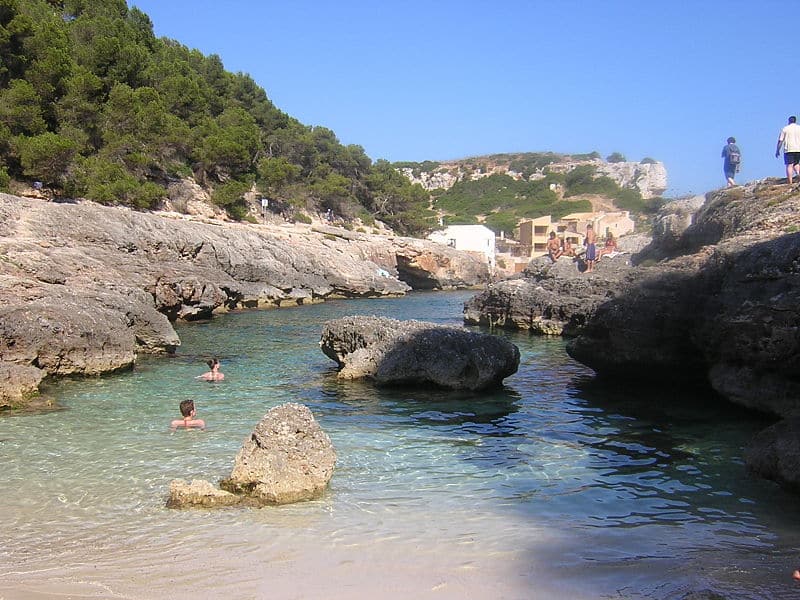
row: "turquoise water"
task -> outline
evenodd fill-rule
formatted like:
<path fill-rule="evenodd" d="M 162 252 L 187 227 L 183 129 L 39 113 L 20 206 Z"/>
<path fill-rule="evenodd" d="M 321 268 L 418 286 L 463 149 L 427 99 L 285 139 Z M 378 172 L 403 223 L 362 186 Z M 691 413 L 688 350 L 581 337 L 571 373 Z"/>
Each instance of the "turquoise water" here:
<path fill-rule="evenodd" d="M 800 593 L 789 574 L 800 565 L 798 499 L 744 473 L 741 448 L 765 422 L 702 393 L 596 383 L 591 372 L 566 356 L 563 340 L 505 333 L 521 350 L 521 367 L 500 391 L 476 394 L 410 390 L 378 390 L 366 384 L 336 381 L 334 364 L 317 347 L 323 321 L 351 314 L 374 314 L 460 324 L 463 304 L 470 292 L 415 294 L 397 300 L 341 301 L 294 309 L 235 313 L 177 329 L 183 344 L 174 358 L 144 358 L 133 372 L 98 379 L 62 382 L 49 390 L 65 410 L 0 418 L 0 598 L 182 598 L 186 597 L 283 598 L 439 597 L 445 598 L 680 598 L 690 590 L 711 589 L 736 598 L 790 598 Z M 163 508 L 171 478 L 218 480 L 228 474 L 243 439 L 268 409 L 288 400 L 307 404 L 335 444 L 339 460 L 329 491 L 320 500 L 277 508 L 180 512 Z M 209 430 L 170 433 L 167 428 L 182 398 L 193 398 Z M 220 357 L 226 381 L 212 384 L 196 380 L 211 355 Z"/>

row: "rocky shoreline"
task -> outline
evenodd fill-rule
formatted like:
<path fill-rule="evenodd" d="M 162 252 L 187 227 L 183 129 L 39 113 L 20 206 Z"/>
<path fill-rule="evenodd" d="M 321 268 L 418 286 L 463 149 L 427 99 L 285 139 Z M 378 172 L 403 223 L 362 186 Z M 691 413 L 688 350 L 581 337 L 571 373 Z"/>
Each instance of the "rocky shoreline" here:
<path fill-rule="evenodd" d="M 360 233 L 329 226 L 238 224 L 171 213 L 148 213 L 87 202 L 61 204 L 0 194 L 0 408 L 24 406 L 47 377 L 95 375 L 132 367 L 139 352 L 171 353 L 181 343 L 172 325 L 175 320 L 207 319 L 218 313 L 233 309 L 289 307 L 339 298 L 400 296 L 412 289 L 449 289 L 479 286 L 488 280 L 488 267 L 470 255 L 439 244 L 418 239 Z"/>
<path fill-rule="evenodd" d="M 666 206 L 656 221 L 653 241 L 626 261 L 602 260 L 593 274 L 579 274 L 569 261 L 548 265 L 546 261 L 533 261 L 521 278 L 492 285 L 465 305 L 465 321 L 570 336 L 566 350 L 574 358 L 595 370 L 599 376 L 619 381 L 635 378 L 671 385 L 681 381 L 709 385 L 728 401 L 784 419 L 800 416 L 800 191 L 778 180 L 770 179 L 745 186 L 711 192 L 703 202 L 680 201 Z M 755 446 L 748 451 L 748 464 L 755 473 L 795 489 L 800 478 L 800 445 L 776 441 L 781 434 L 797 437 L 796 428 L 783 425 L 774 436 L 761 436 L 755 444 L 765 453 L 776 455 L 775 448 L 794 448 L 794 457 L 781 452 L 782 460 L 758 458 Z"/>

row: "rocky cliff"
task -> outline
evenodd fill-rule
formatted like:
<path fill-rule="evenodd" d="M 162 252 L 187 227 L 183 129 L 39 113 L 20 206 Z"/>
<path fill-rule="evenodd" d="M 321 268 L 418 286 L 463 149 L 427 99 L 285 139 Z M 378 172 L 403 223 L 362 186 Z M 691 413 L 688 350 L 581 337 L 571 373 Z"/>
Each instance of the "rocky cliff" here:
<path fill-rule="evenodd" d="M 332 298 L 396 296 L 414 288 L 438 289 L 478 285 L 488 278 L 487 266 L 471 256 L 431 242 L 409 238 L 360 234 L 332 227 L 246 225 L 192 219 L 176 214 L 152 214 L 90 203 L 58 204 L 0 194 L 0 407 L 19 403 L 35 392 L 44 375 L 90 375 L 131 367 L 139 351 L 172 352 L 180 342 L 170 321 L 210 318 L 214 313 L 237 308 L 294 306 Z"/>
<path fill-rule="evenodd" d="M 607 176 L 616 182 L 620 187 L 637 189 L 645 199 L 662 195 L 667 188 L 667 172 L 663 163 L 655 161 L 639 162 L 621 162 L 609 163 L 599 158 L 593 159 L 574 159 L 569 156 L 563 156 L 558 161 L 539 168 L 527 175 L 513 169 L 513 161 L 496 156 L 491 156 L 439 163 L 431 170 L 403 167 L 399 169 L 411 182 L 420 184 L 425 190 L 448 189 L 458 182 L 464 180 L 477 180 L 495 174 L 506 174 L 517 180 L 524 178 L 537 179 L 544 177 L 544 168 L 559 172 L 567 172 L 578 166 L 589 164 L 596 167 L 597 174 Z"/>
<path fill-rule="evenodd" d="M 658 216 L 653 242 L 634 255 L 627 266 L 602 259 L 594 273 L 577 276 L 571 264 L 532 263 L 522 279 L 496 284 L 466 305 L 465 319 L 542 331 L 541 322 L 554 323 L 553 331 L 576 335 L 566 344 L 569 355 L 622 385 L 632 378 L 669 386 L 681 381 L 710 386 L 731 402 L 785 419 L 758 436 L 746 455 L 750 470 L 796 490 L 800 479 L 800 445 L 797 436 L 800 413 L 800 190 L 773 179 L 708 194 L 702 204 L 695 198 L 672 203 Z"/>

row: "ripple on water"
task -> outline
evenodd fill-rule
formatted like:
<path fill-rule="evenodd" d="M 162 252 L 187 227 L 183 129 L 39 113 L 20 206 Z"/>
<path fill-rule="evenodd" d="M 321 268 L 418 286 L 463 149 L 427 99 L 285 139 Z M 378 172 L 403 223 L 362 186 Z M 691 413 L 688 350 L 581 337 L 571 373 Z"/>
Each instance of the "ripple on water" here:
<path fill-rule="evenodd" d="M 289 579 L 308 597 L 316 597 L 320 578 L 345 591 L 379 589 L 386 598 L 395 590 L 436 592 L 438 597 L 587 597 L 673 597 L 701 586 L 746 597 L 782 597 L 798 548 L 794 501 L 771 485 L 744 478 L 740 448 L 761 424 L 706 396 L 678 398 L 673 390 L 619 389 L 594 381 L 588 371 L 565 356 L 563 341 L 505 333 L 521 350 L 520 370 L 499 390 L 474 394 L 419 390 L 379 390 L 360 383 L 336 381 L 331 361 L 320 353 L 317 342 L 323 320 L 358 313 L 459 323 L 465 293 L 415 295 L 395 301 L 349 301 L 289 310 L 228 314 L 209 324 L 178 327 L 183 343 L 174 359 L 142 359 L 135 371 L 97 379 L 59 383 L 53 391 L 67 410 L 0 420 L 0 497 L 4 526 L 0 532 L 0 588 L 17 583 L 41 590 L 78 585 L 77 593 L 140 598 L 189 597 L 191 589 L 261 598 L 266 586 L 274 592 Z M 167 487 L 172 478 L 217 480 L 227 475 L 243 439 L 268 409 L 288 400 L 308 404 L 335 445 L 339 460 L 329 491 L 317 501 L 269 509 L 178 512 L 163 508 Z M 192 397 L 209 430 L 171 433 L 166 428 L 182 398 Z M 220 356 L 227 380 L 213 385 L 194 379 L 210 356 Z"/>

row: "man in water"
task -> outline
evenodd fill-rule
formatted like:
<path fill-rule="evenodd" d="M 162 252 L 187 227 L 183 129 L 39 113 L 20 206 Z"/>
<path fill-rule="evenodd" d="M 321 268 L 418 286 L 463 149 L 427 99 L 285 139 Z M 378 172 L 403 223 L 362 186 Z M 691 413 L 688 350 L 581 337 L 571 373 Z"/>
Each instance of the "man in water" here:
<path fill-rule="evenodd" d="M 787 125 L 780 131 L 775 154 L 775 158 L 779 157 L 781 147 L 783 146 L 785 164 L 788 183 L 792 185 L 794 174 L 800 178 L 800 125 L 796 124 L 796 116 L 790 116 Z"/>
<path fill-rule="evenodd" d="M 220 361 L 216 358 L 207 361 L 210 371 L 202 375 L 195 377 L 207 381 L 222 381 L 225 377 L 223 373 L 219 371 L 220 365 Z"/>
<path fill-rule="evenodd" d="M 171 430 L 174 431 L 181 427 L 188 429 L 193 428 L 205 429 L 205 424 L 204 420 L 195 418 L 196 413 L 193 400 L 184 400 L 180 402 L 179 408 L 182 415 L 182 419 L 176 419 L 171 422 Z"/>

